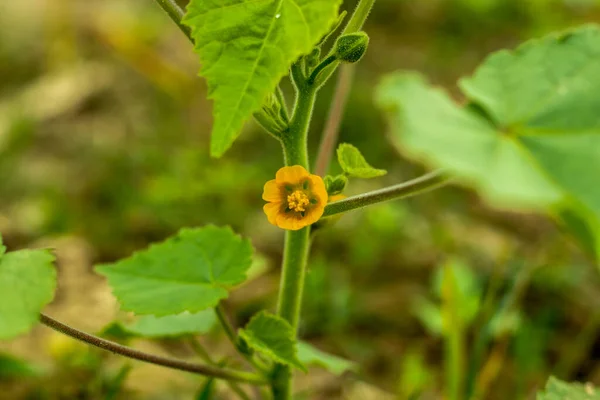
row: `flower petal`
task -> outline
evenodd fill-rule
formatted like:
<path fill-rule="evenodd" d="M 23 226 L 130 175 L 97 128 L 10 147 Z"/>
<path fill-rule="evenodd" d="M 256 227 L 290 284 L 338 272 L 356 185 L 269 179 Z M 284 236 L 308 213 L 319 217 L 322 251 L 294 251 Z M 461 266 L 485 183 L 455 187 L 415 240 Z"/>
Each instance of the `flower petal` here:
<path fill-rule="evenodd" d="M 277 217 L 277 226 L 283 229 L 290 230 L 298 230 L 308 225 L 304 221 L 304 219 L 299 219 L 291 215 L 289 216 L 283 213 L 279 213 Z"/>
<path fill-rule="evenodd" d="M 302 220 L 305 225 L 310 225 L 316 222 L 320 219 L 323 214 L 324 210 L 324 205 L 319 205 L 312 208 L 308 210 Z"/>
<path fill-rule="evenodd" d="M 318 199 L 320 203 L 326 203 L 328 198 L 327 191 L 323 180 L 320 176 L 316 175 L 310 174 L 309 179 L 311 183 L 311 191 L 314 196 Z"/>
<path fill-rule="evenodd" d="M 263 200 L 271 202 L 282 202 L 282 196 L 280 187 L 275 180 L 271 180 L 265 183 L 262 196 Z"/>
<path fill-rule="evenodd" d="M 280 212 L 281 208 L 281 203 L 273 202 L 272 203 L 268 203 L 263 206 L 263 210 L 267 216 L 268 219 L 271 224 L 277 226 L 277 218 Z"/>
<path fill-rule="evenodd" d="M 295 165 L 288 167 L 283 167 L 277 171 L 276 176 L 276 182 L 281 185 L 282 184 L 299 184 L 303 180 L 309 177 L 308 171 L 303 167 L 299 165 Z"/>

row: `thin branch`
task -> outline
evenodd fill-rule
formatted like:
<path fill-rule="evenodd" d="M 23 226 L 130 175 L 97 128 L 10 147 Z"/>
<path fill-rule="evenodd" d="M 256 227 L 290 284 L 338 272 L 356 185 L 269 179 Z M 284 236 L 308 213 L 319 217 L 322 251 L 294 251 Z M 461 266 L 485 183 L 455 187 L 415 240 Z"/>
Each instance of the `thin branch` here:
<path fill-rule="evenodd" d="M 195 353 L 207 363 L 212 365 L 216 365 L 216 364 L 204 347 L 196 337 L 190 337 L 188 341 L 189 344 Z"/>
<path fill-rule="evenodd" d="M 219 367 L 219 363 L 213 360 L 209 353 L 208 353 L 204 347 L 196 337 L 191 337 L 189 343 L 193 350 L 206 362 L 211 365 Z M 227 381 L 227 384 L 231 389 L 234 392 L 243 400 L 251 400 L 250 398 L 239 385 L 235 382 L 231 381 Z"/>
<path fill-rule="evenodd" d="M 179 7 L 175 0 L 155 0 L 159 5 L 168 15 L 172 20 L 187 37 L 194 44 L 190 28 L 182 24 L 181 22 L 185 14 L 184 10 Z"/>
<path fill-rule="evenodd" d="M 404 198 L 435 189 L 443 186 L 447 184 L 449 180 L 440 171 L 435 171 L 410 181 L 378 190 L 350 197 L 340 201 L 329 203 L 325 208 L 322 218 L 358 209 L 371 205 L 386 201 Z"/>
<path fill-rule="evenodd" d="M 333 153 L 338 139 L 339 131 L 344 111 L 352 84 L 355 68 L 353 64 L 343 64 L 340 69 L 338 79 L 325 128 L 323 132 L 315 165 L 315 174 L 321 176 L 327 174 Z"/>
<path fill-rule="evenodd" d="M 220 302 L 216 308 L 215 307 L 216 314 L 227 336 L 235 347 L 238 348 L 237 340 L 237 336 L 230 322 L 226 315 L 223 305 Z"/>
<path fill-rule="evenodd" d="M 215 309 L 217 317 L 225 332 L 227 336 L 237 351 L 255 368 L 259 371 L 264 372 L 268 372 L 266 367 L 255 360 L 251 355 L 244 351 L 242 347 L 241 347 L 234 329 L 229 320 L 224 309 L 223 305 L 220 303 Z"/>
<path fill-rule="evenodd" d="M 53 329 L 73 338 L 105 350 L 130 358 L 145 362 L 193 373 L 227 380 L 243 382 L 260 385 L 269 383 L 265 379 L 255 374 L 236 370 L 192 363 L 185 361 L 150 354 L 80 331 L 54 319 L 44 314 L 40 314 L 40 322 Z"/>
<path fill-rule="evenodd" d="M 336 61 L 337 61 L 337 59 L 336 55 L 330 55 L 321 62 L 311 73 L 307 80 L 307 83 L 311 85 L 314 84 L 318 76 L 323 70 Z"/>
<path fill-rule="evenodd" d="M 369 14 L 374 5 L 375 0 L 361 0 L 356 7 L 349 22 L 347 24 L 342 34 L 354 33 L 360 31 L 365 23 Z"/>

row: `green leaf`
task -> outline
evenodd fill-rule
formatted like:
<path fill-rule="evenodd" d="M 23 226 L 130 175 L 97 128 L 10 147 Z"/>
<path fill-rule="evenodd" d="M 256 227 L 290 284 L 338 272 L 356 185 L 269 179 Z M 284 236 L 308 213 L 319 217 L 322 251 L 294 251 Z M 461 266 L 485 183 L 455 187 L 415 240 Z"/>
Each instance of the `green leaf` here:
<path fill-rule="evenodd" d="M 463 79 L 460 85 L 472 105 L 460 108 L 443 91 L 430 87 L 423 78 L 414 74 L 393 74 L 382 83 L 377 94 L 379 103 L 389 110 L 394 128 L 392 139 L 396 146 L 414 158 L 445 168 L 473 187 L 494 204 L 529 209 L 542 209 L 557 213 L 565 208 L 573 209 L 581 215 L 591 216 L 596 226 L 600 226 L 600 115 L 600 74 L 600 29 L 596 25 L 526 43 L 514 51 L 501 51 L 489 57 L 472 78 Z"/>
<path fill-rule="evenodd" d="M 600 245 L 596 245 L 596 238 L 600 239 L 600 234 L 594 232 L 593 224 L 589 224 L 589 219 L 587 221 L 580 215 L 568 209 L 564 209 L 559 212 L 558 219 L 560 225 L 576 239 L 580 246 L 589 254 L 593 256 L 600 256 L 597 252 L 600 251 Z"/>
<path fill-rule="evenodd" d="M 342 1 L 338 0 L 191 0 L 187 8 L 187 12 L 182 22 L 191 28 L 196 50 L 202 66 L 199 74 L 207 79 L 210 98 L 214 100 L 214 124 L 212 133 L 211 154 L 219 157 L 228 149 L 239 134 L 244 122 L 263 105 L 269 94 L 273 93 L 281 78 L 287 74 L 291 65 L 299 56 L 308 54 L 337 20 L 338 9 Z"/>
<path fill-rule="evenodd" d="M 125 342 L 136 336 L 130 332 L 126 330 L 122 322 L 118 321 L 112 321 L 98 332 L 97 335 L 103 338 L 107 338 L 114 341 Z"/>
<path fill-rule="evenodd" d="M 0 340 L 6 340 L 27 332 L 38 322 L 40 310 L 52 300 L 56 286 L 56 272 L 53 266 L 54 257 L 49 250 L 23 250 L 5 253 L 5 247 L 0 244 L 0 291 L 1 295 L 0 308 Z"/>
<path fill-rule="evenodd" d="M 215 391 L 216 384 L 216 380 L 213 378 L 207 378 L 205 382 L 195 397 L 195 400 L 207 400 L 214 399 L 216 390 Z"/>
<path fill-rule="evenodd" d="M 544 392 L 538 392 L 536 399 L 539 400 L 600 400 L 600 391 L 589 384 L 584 385 L 579 383 L 565 383 L 553 377 L 550 377 L 545 388 Z"/>
<path fill-rule="evenodd" d="M 220 300 L 228 297 L 228 289 L 243 282 L 251 264 L 252 248 L 250 242 L 234 234 L 231 229 L 209 226 L 201 228 L 184 228 L 175 236 L 115 263 L 99 266 L 95 269 L 107 278 L 123 309 L 140 315 L 149 314 L 160 316 L 179 314 L 186 311 L 194 313 L 216 306 Z"/>
<path fill-rule="evenodd" d="M 319 366 L 340 377 L 345 371 L 357 371 L 358 367 L 354 362 L 326 353 L 307 343 L 302 342 L 298 342 L 297 346 L 298 352 L 298 359 L 305 365 L 314 365 Z"/>
<path fill-rule="evenodd" d="M 384 175 L 388 172 L 385 170 L 373 168 L 365 159 L 357 148 L 350 144 L 343 143 L 338 146 L 337 152 L 338 160 L 343 171 L 353 177 L 365 179 L 379 177 Z"/>
<path fill-rule="evenodd" d="M 244 329 L 239 329 L 239 335 L 246 343 L 250 348 L 261 353 L 279 363 L 295 367 L 306 372 L 306 368 L 298 358 L 297 349 L 297 344 L 292 327 L 288 322 L 277 316 L 264 312 L 260 312 L 251 319 Z"/>
<path fill-rule="evenodd" d="M 41 369 L 28 362 L 10 355 L 11 354 L 0 353 L 0 381 L 7 379 L 22 379 L 22 378 L 38 376 L 42 373 Z"/>
<path fill-rule="evenodd" d="M 124 330 L 134 335 L 153 338 L 166 337 L 172 337 L 195 334 L 206 334 L 214 327 L 216 320 L 216 315 L 212 309 L 208 309 L 194 314 L 186 312 L 176 315 L 172 315 L 161 317 L 157 317 L 149 315 L 138 318 L 136 322 L 131 325 L 124 325 Z"/>

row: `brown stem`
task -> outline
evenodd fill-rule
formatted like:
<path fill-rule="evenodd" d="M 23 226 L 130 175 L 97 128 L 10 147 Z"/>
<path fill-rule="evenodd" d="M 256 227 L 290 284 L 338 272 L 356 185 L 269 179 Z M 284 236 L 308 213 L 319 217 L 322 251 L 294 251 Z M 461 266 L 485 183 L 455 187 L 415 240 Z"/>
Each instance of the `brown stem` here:
<path fill-rule="evenodd" d="M 40 322 L 53 329 L 73 338 L 105 350 L 130 358 L 145 362 L 193 373 L 232 381 L 236 381 L 262 385 L 268 383 L 265 379 L 255 374 L 246 372 L 200 364 L 164 357 L 146 353 L 75 329 L 44 314 L 40 314 Z"/>
<path fill-rule="evenodd" d="M 328 171 L 329 166 L 338 138 L 339 131 L 344 111 L 352 84 L 355 69 L 353 65 L 349 64 L 342 64 L 337 81 L 334 95 L 325 128 L 322 136 L 314 171 L 318 176 L 324 176 Z"/>

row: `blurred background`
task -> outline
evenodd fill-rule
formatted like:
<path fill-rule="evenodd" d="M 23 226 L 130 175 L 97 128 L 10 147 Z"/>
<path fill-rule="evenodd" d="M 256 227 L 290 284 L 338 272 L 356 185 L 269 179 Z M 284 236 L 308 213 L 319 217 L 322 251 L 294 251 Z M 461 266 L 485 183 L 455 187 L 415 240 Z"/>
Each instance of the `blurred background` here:
<path fill-rule="evenodd" d="M 59 289 L 48 313 L 89 332 L 100 332 L 121 314 L 104 280 L 93 274 L 92 265 L 124 257 L 187 226 L 228 225 L 251 239 L 259 254 L 259 266 L 251 281 L 234 292 L 225 306 L 238 327 L 260 308 L 274 309 L 283 239 L 282 232 L 268 223 L 262 211 L 262 186 L 283 163 L 279 144 L 251 123 L 223 159 L 208 158 L 212 104 L 206 98 L 206 83 L 196 75 L 200 65 L 187 39 L 152 0 L 23 0 L 0 1 L 0 230 L 9 249 L 51 246 L 58 256 Z M 337 225 L 319 233 L 312 252 L 300 336 L 321 349 L 359 363 L 359 370 L 338 377 L 318 369 L 298 376 L 299 399 L 448 399 L 458 389 L 478 399 L 531 399 L 550 374 L 566 380 L 600 382 L 600 276 L 591 259 L 547 218 L 490 209 L 472 192 L 459 188 L 445 188 L 413 199 L 384 204 L 344 216 Z M 461 101 L 455 81 L 471 72 L 491 52 L 552 31 L 600 20 L 600 0 L 379 0 L 365 28 L 371 37 L 371 47 L 358 67 L 340 138 L 359 147 L 373 166 L 390 171 L 383 179 L 351 182 L 347 194 L 354 194 L 417 177 L 424 169 L 407 161 L 386 142 L 386 126 L 372 100 L 373 89 L 383 74 L 400 69 L 419 69 Z M 29 335 L 0 345 L 0 399 L 199 399 L 203 378 L 128 361 L 86 347 L 39 326 Z M 133 346 L 157 353 L 192 358 L 190 349 L 175 340 L 135 340 Z M 312 128 L 313 155 L 326 117 L 334 80 L 321 92 Z M 232 354 L 217 328 L 203 339 L 219 355 Z M 212 398 L 230 398 L 224 386 Z M 446 324 L 447 315 L 457 315 L 460 323 Z M 356 1 L 346 1 L 343 8 L 351 9 Z"/>

